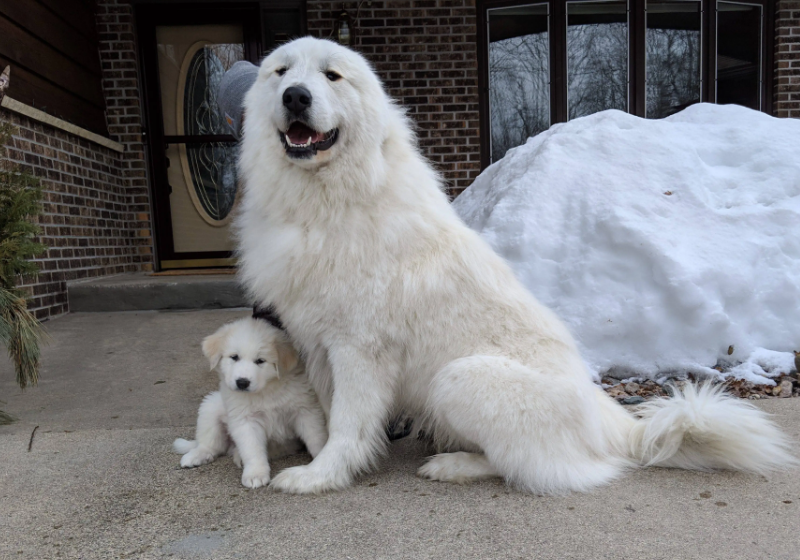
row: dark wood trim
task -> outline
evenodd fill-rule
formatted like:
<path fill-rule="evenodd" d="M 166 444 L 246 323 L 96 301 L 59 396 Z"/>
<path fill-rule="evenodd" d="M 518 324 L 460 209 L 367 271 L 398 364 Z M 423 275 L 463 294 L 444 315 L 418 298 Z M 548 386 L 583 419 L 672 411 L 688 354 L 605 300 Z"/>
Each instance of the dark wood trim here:
<path fill-rule="evenodd" d="M 232 252 L 224 251 L 210 251 L 206 252 L 173 252 L 173 256 L 170 258 L 162 258 L 159 260 L 184 260 L 207 259 L 229 258 L 233 256 Z"/>
<path fill-rule="evenodd" d="M 774 74 L 775 70 L 774 66 L 775 44 L 775 0 L 768 0 L 764 2 L 764 22 L 762 28 L 763 37 L 762 42 L 762 58 L 763 64 L 762 77 L 763 81 L 762 86 L 762 94 L 761 111 L 765 112 L 771 115 L 774 115 Z"/>
<path fill-rule="evenodd" d="M 98 54 L 97 41 L 76 33 L 72 29 L 65 25 L 63 20 L 58 16 L 38 2 L 34 1 L 24 2 L 17 0 L 0 0 L 0 13 L 26 31 L 44 43 L 48 44 L 92 74 L 99 76 L 101 74 Z"/>
<path fill-rule="evenodd" d="M 646 117 L 646 37 L 647 29 L 646 0 L 629 0 L 629 112 L 640 117 Z"/>
<path fill-rule="evenodd" d="M 107 126 L 105 114 L 105 106 L 99 107 L 49 82 L 21 67 L 14 66 L 12 72 L 12 79 L 7 95 L 14 99 L 93 132 L 107 137 Z M 0 56 L 0 68 L 13 63 L 10 59 Z"/>
<path fill-rule="evenodd" d="M 716 64 L 717 52 L 716 39 L 717 17 L 716 0 L 702 0 L 701 4 L 703 12 L 702 27 L 704 36 L 701 39 L 702 49 L 704 49 L 705 56 L 701 56 L 701 62 L 704 66 L 702 73 L 703 79 L 703 88 L 701 91 L 701 100 L 705 102 L 716 103 Z"/>
<path fill-rule="evenodd" d="M 166 145 L 173 144 L 193 144 L 204 143 L 223 142 L 236 143 L 237 141 L 235 137 L 231 135 L 203 135 L 199 136 L 193 135 L 164 135 L 164 142 Z"/>
<path fill-rule="evenodd" d="M 74 0 L 70 1 L 60 0 L 36 0 L 74 29 L 91 41 L 95 41 L 97 37 L 94 6 L 92 2 L 78 1 Z"/>
<path fill-rule="evenodd" d="M 106 105 L 102 87 L 102 77 L 93 0 L 61 0 L 54 2 L 43 0 L 0 0 L 0 68 L 10 65 L 12 69 L 12 79 L 8 94 L 13 99 L 95 133 L 107 136 Z"/>
<path fill-rule="evenodd" d="M 567 39 L 567 18 L 566 1 L 550 1 L 551 18 L 550 39 L 550 58 L 552 66 L 551 73 L 551 124 L 567 122 L 568 118 L 567 68 L 568 62 L 566 45 Z"/>
<path fill-rule="evenodd" d="M 99 63 L 96 72 L 91 72 L 80 66 L 65 56 L 58 50 L 43 42 L 0 13 L 0 52 L 15 63 L 46 80 L 98 107 L 106 107 L 101 87 Z"/>
<path fill-rule="evenodd" d="M 258 3 L 235 3 L 215 4 L 205 3 L 151 4 L 135 5 L 135 14 L 139 42 L 142 90 L 144 95 L 144 103 L 150 167 L 150 182 L 156 255 L 156 268 L 160 269 L 160 261 L 231 257 L 231 252 L 175 252 L 169 200 L 170 194 L 165 154 L 167 145 L 177 139 L 200 141 L 198 137 L 184 136 L 165 136 L 163 129 L 163 111 L 161 105 L 161 89 L 159 80 L 156 25 L 195 25 L 221 23 L 241 23 L 243 27 L 245 51 L 245 59 L 258 63 L 261 47 L 260 14 Z M 226 135 L 204 137 L 204 141 L 231 141 L 234 137 Z"/>

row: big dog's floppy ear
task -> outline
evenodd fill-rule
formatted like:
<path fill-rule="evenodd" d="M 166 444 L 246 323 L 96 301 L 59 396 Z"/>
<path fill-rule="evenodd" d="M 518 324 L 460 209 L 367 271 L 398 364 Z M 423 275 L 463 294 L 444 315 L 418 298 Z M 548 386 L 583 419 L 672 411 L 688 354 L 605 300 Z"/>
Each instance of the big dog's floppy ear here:
<path fill-rule="evenodd" d="M 299 361 L 299 357 L 297 352 L 293 345 L 284 337 L 277 339 L 276 342 L 276 349 L 278 357 L 278 363 L 277 365 L 279 374 L 286 374 L 296 367 Z"/>
<path fill-rule="evenodd" d="M 229 329 L 229 325 L 225 325 L 219 329 L 213 334 L 206 337 L 202 343 L 202 351 L 209 361 L 211 371 L 217 366 L 221 359 L 225 340 L 227 337 Z"/>

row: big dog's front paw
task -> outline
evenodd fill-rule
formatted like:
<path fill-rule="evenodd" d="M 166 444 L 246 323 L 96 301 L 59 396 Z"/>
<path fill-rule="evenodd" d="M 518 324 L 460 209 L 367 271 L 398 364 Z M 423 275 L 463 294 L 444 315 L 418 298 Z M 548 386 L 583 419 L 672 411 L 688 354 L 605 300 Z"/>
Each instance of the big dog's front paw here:
<path fill-rule="evenodd" d="M 315 494 L 342 489 L 350 485 L 351 479 L 350 475 L 340 476 L 317 467 L 313 464 L 288 468 L 277 475 L 272 481 L 270 486 L 275 489 L 286 493 L 303 494 Z"/>
<path fill-rule="evenodd" d="M 258 488 L 267 485 L 270 481 L 270 469 L 268 465 L 265 466 L 260 465 L 256 466 L 246 466 L 243 472 L 241 481 L 243 486 L 250 488 Z"/>

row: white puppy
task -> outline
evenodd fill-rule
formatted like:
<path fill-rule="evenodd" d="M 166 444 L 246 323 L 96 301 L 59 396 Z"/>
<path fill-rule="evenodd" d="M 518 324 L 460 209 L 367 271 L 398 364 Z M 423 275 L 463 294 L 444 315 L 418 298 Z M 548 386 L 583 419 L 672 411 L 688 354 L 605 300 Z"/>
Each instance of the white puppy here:
<path fill-rule="evenodd" d="M 459 481 L 500 475 L 510 483 L 537 494 L 590 489 L 618 477 L 628 466 L 648 464 L 700 469 L 727 468 L 761 472 L 792 463 L 787 439 L 760 410 L 708 388 L 691 388 L 678 398 L 655 402 L 637 419 L 593 384 L 569 332 L 556 316 L 526 291 L 503 260 L 456 216 L 441 188 L 438 175 L 419 153 L 409 121 L 385 93 L 368 63 L 358 54 L 330 41 L 305 38 L 280 46 L 262 62 L 257 81 L 246 97 L 246 118 L 240 165 L 245 180 L 238 228 L 241 278 L 256 302 L 273 303 L 307 360 L 309 377 L 329 415 L 330 440 L 311 464 L 279 472 L 270 485 L 288 492 L 319 492 L 347 487 L 356 475 L 372 466 L 385 444 L 384 424 L 393 412 L 407 410 L 432 427 L 441 443 L 458 452 L 434 456 L 419 473 L 435 480 Z"/>
<path fill-rule="evenodd" d="M 283 332 L 262 320 L 245 318 L 226 325 L 203 341 L 202 349 L 212 369 L 217 368 L 220 375 L 220 389 L 205 397 L 199 409 L 195 442 L 177 438 L 173 445 L 176 452 L 184 454 L 180 463 L 182 467 L 193 467 L 210 462 L 235 447 L 234 459 L 243 466 L 242 485 L 255 489 L 268 483 L 270 476 L 267 449 L 287 448 L 298 437 L 303 441 L 312 457 L 316 457 L 327 440 L 325 417 L 296 352 Z"/>

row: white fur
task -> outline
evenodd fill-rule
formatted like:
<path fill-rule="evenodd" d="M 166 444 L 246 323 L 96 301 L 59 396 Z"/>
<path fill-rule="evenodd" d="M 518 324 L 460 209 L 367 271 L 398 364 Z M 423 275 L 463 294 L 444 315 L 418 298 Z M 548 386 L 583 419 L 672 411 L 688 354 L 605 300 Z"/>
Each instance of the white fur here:
<path fill-rule="evenodd" d="M 707 384 L 700 386 L 688 385 L 672 399 L 657 399 L 644 404 L 638 411 L 642 419 L 634 425 L 629 438 L 632 455 L 643 464 L 698 470 L 728 469 L 764 474 L 777 467 L 796 464 L 790 452 L 791 442 L 768 418 L 766 413 L 746 401 L 730 397 L 723 393 L 722 387 Z"/>
<path fill-rule="evenodd" d="M 316 457 L 327 440 L 324 414 L 295 351 L 282 332 L 261 320 L 246 318 L 226 325 L 203 341 L 203 350 L 212 368 L 217 368 L 220 375 L 220 389 L 206 396 L 199 407 L 195 442 L 179 438 L 173 443 L 173 449 L 182 455 L 181 467 L 194 467 L 210 462 L 226 452 L 233 454 L 236 464 L 243 467 L 242 484 L 253 489 L 265 485 L 270 481 L 269 457 L 290 452 L 298 447 L 295 443 L 298 437 L 303 441 L 312 457 Z M 236 381 L 246 378 L 250 383 L 246 390 L 238 389 Z"/>
<path fill-rule="evenodd" d="M 262 62 L 258 80 L 247 96 L 245 129 L 240 165 L 245 180 L 240 214 L 237 220 L 241 279 L 255 301 L 274 304 L 297 345 L 306 356 L 309 377 L 329 417 L 330 438 L 310 465 L 284 470 L 270 485 L 287 492 L 317 492 L 345 488 L 357 474 L 373 466 L 385 444 L 384 425 L 391 414 L 404 409 L 432 429 L 442 445 L 476 454 L 438 455 L 419 474 L 439 480 L 459 481 L 497 474 L 522 489 L 542 493 L 586 490 L 614 479 L 628 468 L 658 455 L 658 464 L 668 464 L 668 458 L 652 451 L 703 433 L 699 428 L 711 413 L 717 440 L 713 462 L 680 462 L 680 466 L 719 466 L 761 471 L 789 463 L 785 439 L 764 415 L 750 414 L 745 422 L 730 423 L 741 405 L 719 394 L 700 391 L 694 400 L 699 415 L 671 415 L 679 424 L 665 423 L 657 413 L 638 421 L 591 382 L 571 335 L 557 317 L 522 287 L 504 261 L 456 216 L 440 187 L 439 177 L 419 153 L 407 117 L 386 95 L 368 63 L 354 52 L 328 41 L 304 38 L 280 47 Z M 288 158 L 277 134 L 291 123 L 282 107 L 281 94 L 290 84 L 306 87 L 314 96 L 307 123 L 320 132 L 338 127 L 340 140 L 330 149 L 302 162 Z M 664 412 L 690 402 L 690 395 L 653 406 Z M 753 435 L 742 449 L 736 429 Z M 703 445 L 691 445 L 691 457 L 704 456 Z M 343 78 L 331 83 L 325 71 L 337 71 Z M 690 444 L 668 451 L 675 457 Z"/>

